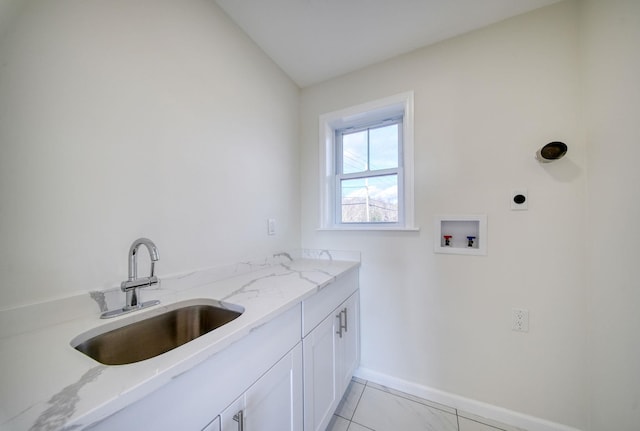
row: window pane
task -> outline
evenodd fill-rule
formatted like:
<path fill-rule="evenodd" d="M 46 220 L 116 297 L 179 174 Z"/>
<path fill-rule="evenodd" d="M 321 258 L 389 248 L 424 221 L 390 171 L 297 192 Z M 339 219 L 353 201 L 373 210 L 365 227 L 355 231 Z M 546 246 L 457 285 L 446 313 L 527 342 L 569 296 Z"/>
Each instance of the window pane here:
<path fill-rule="evenodd" d="M 343 151 L 342 158 L 342 172 L 346 174 L 358 172 L 362 172 L 367 170 L 368 161 L 367 130 L 343 135 L 342 140 Z"/>
<path fill-rule="evenodd" d="M 374 170 L 394 168 L 398 167 L 398 123 L 393 125 L 370 129 L 370 170 Z"/>
<path fill-rule="evenodd" d="M 395 174 L 391 175 L 345 180 L 341 180 L 341 211 L 342 223 L 398 223 L 398 178 Z"/>

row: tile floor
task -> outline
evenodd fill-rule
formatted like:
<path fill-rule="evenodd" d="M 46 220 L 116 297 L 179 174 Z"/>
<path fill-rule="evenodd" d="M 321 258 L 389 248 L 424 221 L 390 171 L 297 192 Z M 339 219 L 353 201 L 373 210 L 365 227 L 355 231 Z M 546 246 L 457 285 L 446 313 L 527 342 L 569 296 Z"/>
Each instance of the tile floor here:
<path fill-rule="evenodd" d="M 525 430 L 486 419 L 440 404 L 429 401 L 370 382 L 354 378 L 336 411 L 326 431 L 525 431 Z"/>

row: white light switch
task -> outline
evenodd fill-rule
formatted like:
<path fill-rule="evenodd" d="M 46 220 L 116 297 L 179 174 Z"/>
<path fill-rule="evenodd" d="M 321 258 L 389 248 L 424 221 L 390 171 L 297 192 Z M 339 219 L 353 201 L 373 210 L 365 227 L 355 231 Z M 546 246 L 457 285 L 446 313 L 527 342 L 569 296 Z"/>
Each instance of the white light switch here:
<path fill-rule="evenodd" d="M 269 220 L 268 218 L 268 235 L 275 235 L 276 229 L 276 223 L 275 219 L 270 218 Z"/>

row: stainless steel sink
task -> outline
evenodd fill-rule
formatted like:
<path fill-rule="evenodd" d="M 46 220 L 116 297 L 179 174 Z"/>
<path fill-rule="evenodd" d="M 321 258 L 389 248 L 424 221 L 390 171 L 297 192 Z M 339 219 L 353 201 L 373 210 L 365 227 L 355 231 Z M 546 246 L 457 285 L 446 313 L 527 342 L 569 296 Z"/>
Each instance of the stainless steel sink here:
<path fill-rule="evenodd" d="M 211 300 L 192 300 L 170 306 L 161 314 L 150 312 L 145 315 L 135 316 L 90 331 L 75 338 L 71 343 L 72 347 L 101 363 L 107 365 L 118 365 L 134 363 L 157 356 L 176 348 L 232 321 L 243 313 L 243 307 Z"/>

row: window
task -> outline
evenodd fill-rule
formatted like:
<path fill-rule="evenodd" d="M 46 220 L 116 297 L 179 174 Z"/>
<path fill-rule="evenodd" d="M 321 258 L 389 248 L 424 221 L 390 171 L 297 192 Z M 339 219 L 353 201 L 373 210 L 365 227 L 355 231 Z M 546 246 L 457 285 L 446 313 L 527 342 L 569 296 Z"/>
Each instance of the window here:
<path fill-rule="evenodd" d="M 386 119 L 364 127 L 350 127 L 336 131 L 336 184 L 337 188 L 335 196 L 336 218 L 337 223 L 397 223 L 402 217 L 399 206 L 399 196 L 402 196 L 402 182 L 397 180 L 401 175 L 402 117 Z"/>
<path fill-rule="evenodd" d="M 413 117 L 412 113 L 413 97 L 412 92 L 399 95 L 321 116 L 320 121 L 321 167 L 321 229 L 415 229 L 413 225 Z"/>

